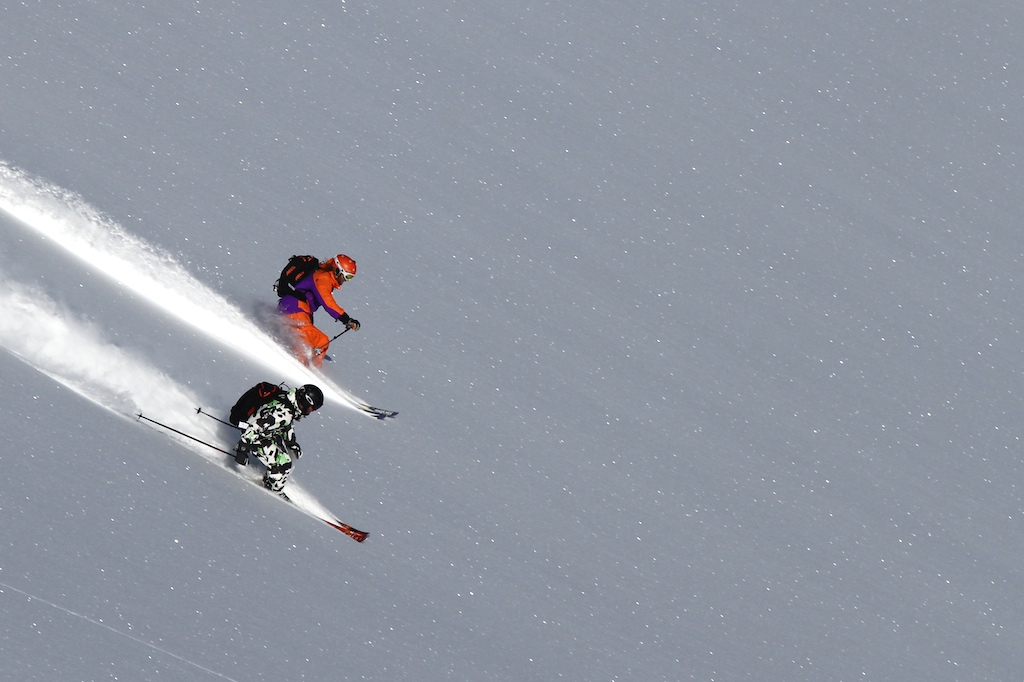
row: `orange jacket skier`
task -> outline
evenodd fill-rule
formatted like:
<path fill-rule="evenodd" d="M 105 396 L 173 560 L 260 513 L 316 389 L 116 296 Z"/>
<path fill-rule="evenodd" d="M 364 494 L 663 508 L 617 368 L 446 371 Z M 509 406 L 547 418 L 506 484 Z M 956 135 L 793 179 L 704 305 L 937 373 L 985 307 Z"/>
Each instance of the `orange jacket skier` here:
<path fill-rule="evenodd" d="M 356 331 L 360 328 L 359 322 L 349 316 L 334 298 L 334 289 L 340 289 L 343 283 L 352 279 L 356 273 L 356 262 L 346 255 L 340 254 L 320 264 L 314 272 L 300 280 L 295 286 L 295 295 L 288 294 L 281 297 L 278 306 L 278 311 L 286 320 L 293 334 L 293 351 L 307 366 L 311 362 L 317 368 L 321 367 L 330 343 L 330 337 L 313 325 L 313 313 L 322 307 L 331 317 L 341 322 L 349 329 Z"/>

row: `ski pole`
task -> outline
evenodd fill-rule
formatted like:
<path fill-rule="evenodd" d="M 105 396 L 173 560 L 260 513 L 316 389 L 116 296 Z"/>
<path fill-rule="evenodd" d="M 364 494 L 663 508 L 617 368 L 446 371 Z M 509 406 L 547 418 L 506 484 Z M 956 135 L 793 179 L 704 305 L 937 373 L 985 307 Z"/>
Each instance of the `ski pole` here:
<path fill-rule="evenodd" d="M 230 456 L 234 457 L 234 453 L 229 452 L 221 448 L 206 442 L 200 439 L 162 423 L 147 417 L 140 413 L 137 416 L 140 420 L 144 420 L 168 430 L 206 446 L 212 449 Z"/>
<path fill-rule="evenodd" d="M 348 332 L 351 328 L 346 327 L 346 329 L 333 337 L 329 340 L 329 343 L 332 342 L 338 338 L 342 335 Z"/>
<path fill-rule="evenodd" d="M 238 426 L 220 418 L 214 415 L 204 411 L 202 407 L 196 409 L 197 414 L 202 414 L 220 423 L 231 427 L 237 429 L 241 430 L 241 427 Z"/>

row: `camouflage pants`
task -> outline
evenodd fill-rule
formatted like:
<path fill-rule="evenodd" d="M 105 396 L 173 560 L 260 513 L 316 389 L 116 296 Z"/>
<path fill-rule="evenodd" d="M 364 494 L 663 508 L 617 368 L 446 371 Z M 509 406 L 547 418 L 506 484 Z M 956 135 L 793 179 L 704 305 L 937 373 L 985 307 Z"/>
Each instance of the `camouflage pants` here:
<path fill-rule="evenodd" d="M 260 445 L 255 455 L 267 469 L 263 478 L 263 485 L 270 490 L 276 492 L 282 491 L 292 468 L 292 455 L 287 445 L 278 439 Z"/>

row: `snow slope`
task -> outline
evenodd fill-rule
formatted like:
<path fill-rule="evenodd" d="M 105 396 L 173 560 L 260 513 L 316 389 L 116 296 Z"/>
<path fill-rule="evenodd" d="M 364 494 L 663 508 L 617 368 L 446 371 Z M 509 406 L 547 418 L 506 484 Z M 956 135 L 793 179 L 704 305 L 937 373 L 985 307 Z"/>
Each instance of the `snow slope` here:
<path fill-rule="evenodd" d="M 474 3 L 214 2 L 22 3 L 0 7 L 0 372 L 8 397 L 0 425 L 9 438 L 0 485 L 0 679 L 734 680 L 1011 680 L 1021 669 L 1020 408 L 1021 88 L 1023 10 L 1010 3 L 699 3 Z M 364 327 L 336 342 L 325 382 L 333 399 L 302 427 L 296 480 L 310 499 L 373 535 L 359 545 L 234 478 L 222 458 L 135 421 L 137 410 L 226 446 L 232 434 L 194 410 L 223 411 L 255 380 L 310 380 L 266 334 L 275 271 L 295 252 L 352 254 L 360 268 L 340 299 Z M 378 422 L 346 407 L 358 399 L 402 411 L 396 421 Z"/>

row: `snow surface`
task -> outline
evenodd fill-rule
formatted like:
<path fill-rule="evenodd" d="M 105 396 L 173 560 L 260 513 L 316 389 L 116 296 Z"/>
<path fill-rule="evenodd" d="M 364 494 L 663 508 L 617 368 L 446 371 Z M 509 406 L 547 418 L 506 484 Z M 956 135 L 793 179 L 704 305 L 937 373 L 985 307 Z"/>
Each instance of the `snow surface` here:
<path fill-rule="evenodd" d="M 1024 9 L 1017 2 L 974 2 L 461 2 L 26 2 L 0 4 L 0 374 L 5 388 L 0 516 L 0 680 L 1020 680 L 1024 666 L 1021 427 L 1021 213 L 1024 208 Z M 276 272 L 291 253 L 351 254 L 360 268 L 339 298 L 364 327 L 336 341 L 326 373 L 327 406 L 298 427 L 305 453 L 293 479 L 307 501 L 372 534 L 360 545 L 233 476 L 227 458 L 134 419 L 138 411 L 228 448 L 232 433 L 194 410 L 221 413 L 256 380 L 305 382 L 313 376 L 274 345 L 267 314 Z M 383 423 L 350 408 L 357 399 L 402 412 Z"/>

